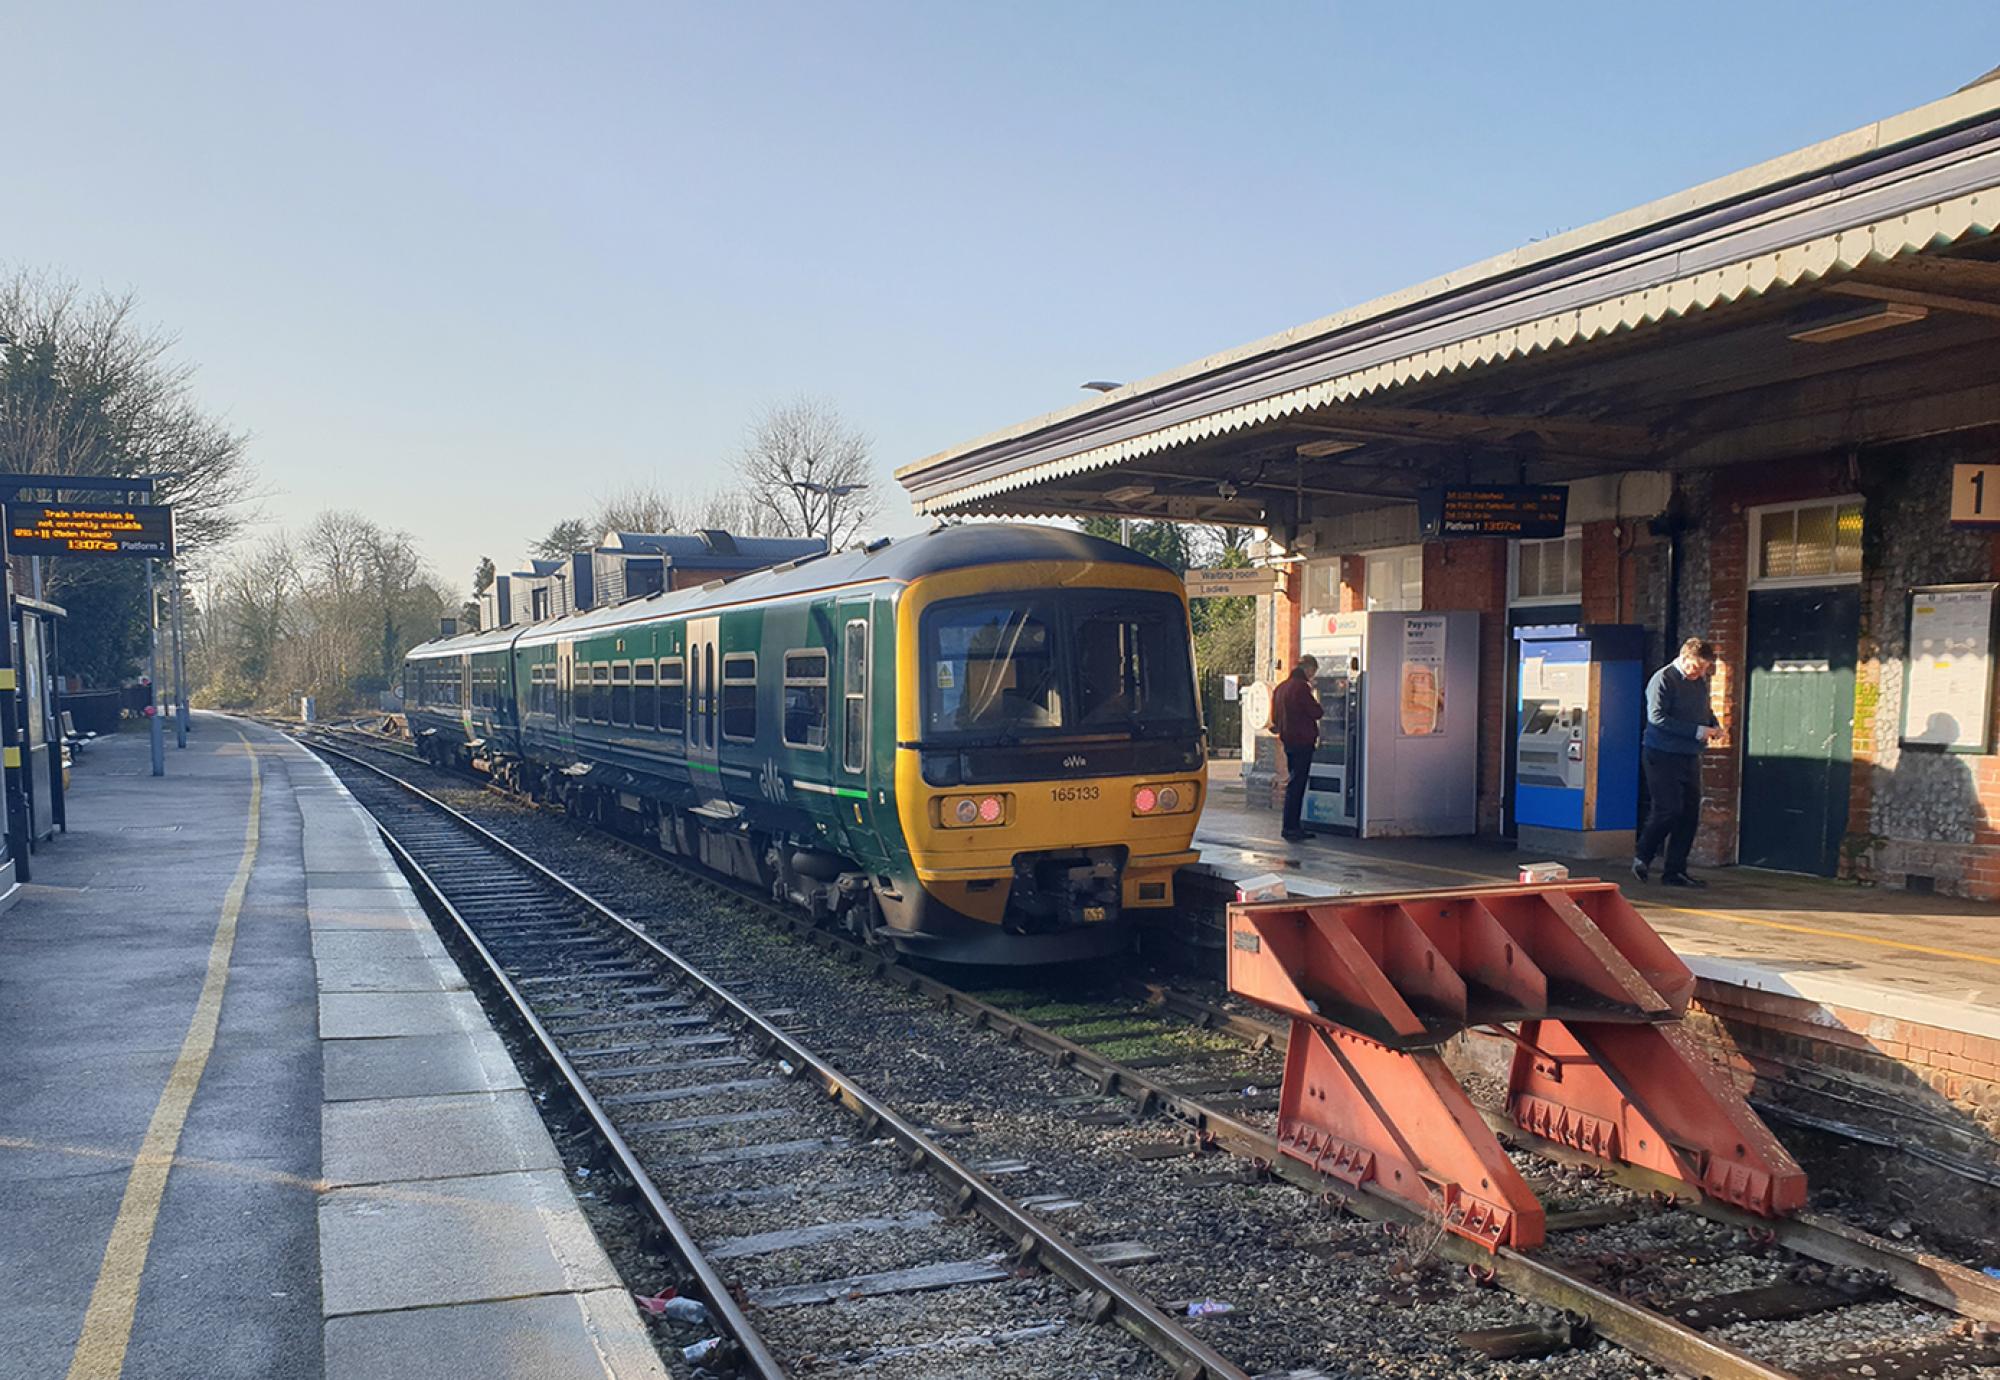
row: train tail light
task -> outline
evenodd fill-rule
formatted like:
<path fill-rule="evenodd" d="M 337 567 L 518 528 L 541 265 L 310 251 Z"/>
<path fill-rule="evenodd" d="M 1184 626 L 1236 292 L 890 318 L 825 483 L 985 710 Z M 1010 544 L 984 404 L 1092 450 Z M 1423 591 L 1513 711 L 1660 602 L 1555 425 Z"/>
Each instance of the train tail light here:
<path fill-rule="evenodd" d="M 939 824 L 949 829 L 994 827 L 1006 824 L 1011 798 L 1002 792 L 976 795 L 943 797 L 939 799 Z"/>
<path fill-rule="evenodd" d="M 1141 785 L 1135 788 L 1132 797 L 1131 811 L 1134 817 L 1148 817 L 1188 813 L 1195 809 L 1199 798 L 1198 786 L 1193 782 L 1172 782 Z"/>

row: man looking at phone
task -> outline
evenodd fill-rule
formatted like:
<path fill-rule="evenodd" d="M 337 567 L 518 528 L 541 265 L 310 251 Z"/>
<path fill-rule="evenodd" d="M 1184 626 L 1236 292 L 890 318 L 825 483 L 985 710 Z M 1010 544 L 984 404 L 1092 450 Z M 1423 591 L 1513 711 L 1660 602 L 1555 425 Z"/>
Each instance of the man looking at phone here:
<path fill-rule="evenodd" d="M 1717 659 L 1711 643 L 1693 636 L 1683 643 L 1675 660 L 1654 673 L 1645 694 L 1646 722 L 1642 742 L 1642 765 L 1649 797 L 1649 812 L 1637 839 L 1632 871 L 1638 882 L 1649 882 L 1651 864 L 1665 841 L 1665 857 L 1661 881 L 1667 886 L 1699 888 L 1707 884 L 1690 876 L 1686 870 L 1700 815 L 1700 753 L 1721 738 L 1711 701 L 1710 677 Z"/>

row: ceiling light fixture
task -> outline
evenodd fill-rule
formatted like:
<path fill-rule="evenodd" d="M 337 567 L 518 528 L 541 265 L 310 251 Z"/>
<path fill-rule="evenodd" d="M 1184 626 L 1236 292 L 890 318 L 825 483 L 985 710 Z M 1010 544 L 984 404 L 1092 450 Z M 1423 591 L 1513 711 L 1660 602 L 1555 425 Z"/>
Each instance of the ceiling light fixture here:
<path fill-rule="evenodd" d="M 1297 446 L 1297 454 L 1302 457 L 1313 458 L 1321 458 L 1361 448 L 1366 443 L 1358 441 L 1329 439 L 1313 441 Z"/>

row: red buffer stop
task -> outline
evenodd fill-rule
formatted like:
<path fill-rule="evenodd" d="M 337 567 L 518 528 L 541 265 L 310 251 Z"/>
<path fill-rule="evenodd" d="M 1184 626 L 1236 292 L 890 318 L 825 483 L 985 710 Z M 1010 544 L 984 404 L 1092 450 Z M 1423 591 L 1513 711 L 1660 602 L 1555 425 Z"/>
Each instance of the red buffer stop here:
<path fill-rule="evenodd" d="M 1277 1131 L 1285 1152 L 1357 1187 L 1369 1186 L 1441 1216 L 1450 1230 L 1487 1246 L 1533 1247 L 1543 1240 L 1544 1210 L 1438 1052 L 1443 1041 L 1468 1028 L 1502 1033 L 1517 1043 L 1507 1095 L 1508 1112 L 1524 1130 L 1592 1156 L 1654 1170 L 1746 1211 L 1777 1217 L 1804 1206 L 1805 1175 L 1722 1072 L 1679 1027 L 1695 984 L 1690 971 L 1611 883 L 1565 882 L 1337 899 L 1238 903 L 1229 909 L 1230 990 L 1293 1018 Z"/>

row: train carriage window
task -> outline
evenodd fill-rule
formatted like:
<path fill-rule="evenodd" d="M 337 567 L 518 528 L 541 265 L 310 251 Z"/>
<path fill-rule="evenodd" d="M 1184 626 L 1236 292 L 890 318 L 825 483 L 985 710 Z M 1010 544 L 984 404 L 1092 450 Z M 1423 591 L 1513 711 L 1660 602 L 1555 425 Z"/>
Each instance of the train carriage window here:
<path fill-rule="evenodd" d="M 612 680 L 610 694 L 610 723 L 620 726 L 630 726 L 632 714 L 631 666 L 627 663 L 616 663 L 611 668 Z"/>
<path fill-rule="evenodd" d="M 661 661 L 659 668 L 659 728 L 663 733 L 681 734 L 685 732 L 686 711 L 685 664 L 680 658 Z"/>
<path fill-rule="evenodd" d="M 843 766 L 849 772 L 861 772 L 866 765 L 868 744 L 868 725 L 866 701 L 868 682 L 869 630 L 865 619 L 847 621 L 843 653 Z"/>
<path fill-rule="evenodd" d="M 542 713 L 542 697 L 544 689 L 544 674 L 542 666 L 538 664 L 529 668 L 529 691 L 527 713 L 538 715 Z"/>
<path fill-rule="evenodd" d="M 590 715 L 592 721 L 601 724 L 608 724 L 610 705 L 610 669 L 608 663 L 593 663 L 591 669 L 592 681 Z"/>
<path fill-rule="evenodd" d="M 732 741 L 754 741 L 757 731 L 757 703 L 756 696 L 757 658 L 755 654 L 730 654 L 723 657 L 721 728 L 723 738 Z"/>
<path fill-rule="evenodd" d="M 825 750 L 828 716 L 828 655 L 823 649 L 786 652 L 784 670 L 782 738 L 787 745 L 815 750 Z"/>
<path fill-rule="evenodd" d="M 654 663 L 648 661 L 635 663 L 632 669 L 634 679 L 632 720 L 634 727 L 649 731 L 655 728 L 657 719 L 657 694 Z"/>

